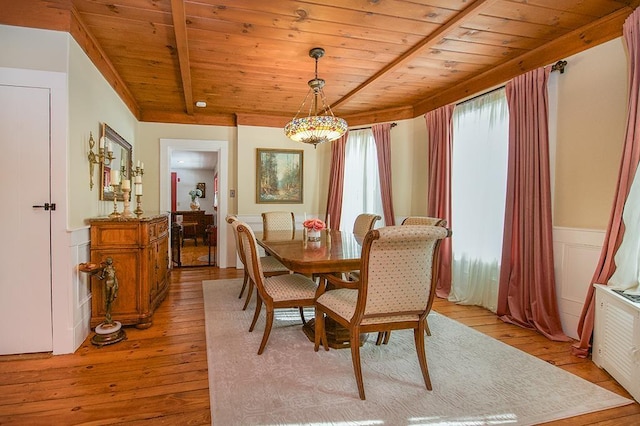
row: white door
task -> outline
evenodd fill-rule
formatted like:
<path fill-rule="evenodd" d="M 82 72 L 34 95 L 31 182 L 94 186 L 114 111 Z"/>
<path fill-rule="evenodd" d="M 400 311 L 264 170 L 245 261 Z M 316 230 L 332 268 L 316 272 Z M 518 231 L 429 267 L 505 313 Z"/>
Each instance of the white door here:
<path fill-rule="evenodd" d="M 50 207 L 50 89 L 38 87 L 25 87 L 0 84 L 0 201 L 0 232 L 3 248 L 0 254 L 0 355 L 52 351 L 52 312 L 50 215 L 56 213 Z"/>

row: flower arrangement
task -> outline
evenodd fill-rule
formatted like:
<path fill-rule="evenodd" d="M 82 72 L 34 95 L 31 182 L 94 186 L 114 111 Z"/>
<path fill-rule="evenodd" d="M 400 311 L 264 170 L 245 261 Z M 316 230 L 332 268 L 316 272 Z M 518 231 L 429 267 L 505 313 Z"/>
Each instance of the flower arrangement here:
<path fill-rule="evenodd" d="M 310 231 L 319 231 L 325 229 L 326 225 L 325 224 L 322 220 L 318 219 L 308 219 L 303 222 L 303 226 L 306 228 Z"/>
<path fill-rule="evenodd" d="M 190 191 L 189 194 L 191 197 L 192 202 L 195 202 L 196 198 L 198 198 L 202 196 L 202 191 L 199 189 L 194 189 Z"/>

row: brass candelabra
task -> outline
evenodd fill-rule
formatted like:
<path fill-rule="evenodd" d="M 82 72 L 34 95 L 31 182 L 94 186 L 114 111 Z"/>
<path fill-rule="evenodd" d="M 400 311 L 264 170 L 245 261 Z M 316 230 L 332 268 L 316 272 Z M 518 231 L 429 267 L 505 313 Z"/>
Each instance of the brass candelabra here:
<path fill-rule="evenodd" d="M 93 181 L 95 166 L 97 164 L 103 163 L 105 165 L 110 165 L 114 157 L 112 149 L 110 143 L 106 148 L 105 152 L 105 146 L 104 139 L 100 137 L 100 142 L 98 150 L 98 153 L 94 152 L 95 141 L 90 131 L 89 146 L 88 158 L 90 169 L 90 190 L 92 190 L 94 185 L 94 181 Z"/>
<path fill-rule="evenodd" d="M 144 165 L 139 160 L 134 171 L 132 171 L 134 186 L 134 194 L 136 197 L 136 208 L 133 212 L 139 217 L 144 213 L 141 202 L 143 190 L 142 183 L 142 177 L 144 174 Z"/>
<path fill-rule="evenodd" d="M 118 212 L 117 207 L 117 195 L 121 185 L 112 183 L 110 186 L 112 190 L 113 194 L 113 198 L 114 208 L 113 212 L 108 216 L 111 218 L 117 218 L 121 217 L 121 213 Z"/>

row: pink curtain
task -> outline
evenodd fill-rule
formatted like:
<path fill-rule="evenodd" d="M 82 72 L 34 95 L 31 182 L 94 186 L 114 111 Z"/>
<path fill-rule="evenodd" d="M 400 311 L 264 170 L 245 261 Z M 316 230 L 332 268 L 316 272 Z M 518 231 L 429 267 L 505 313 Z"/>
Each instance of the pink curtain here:
<path fill-rule="evenodd" d="M 638 105 L 640 90 L 640 9 L 636 9 L 626 20 L 623 29 L 623 35 L 628 48 L 629 56 L 629 83 L 630 91 L 628 103 L 628 113 L 625 140 L 614 201 L 602 251 L 596 270 L 590 284 L 597 283 L 606 284 L 615 271 L 614 257 L 624 235 L 624 225 L 622 219 L 623 209 L 637 169 L 640 158 L 640 109 Z M 572 347 L 573 354 L 580 357 L 588 357 L 594 325 L 595 303 L 594 288 L 590 285 L 578 325 L 578 333 L 581 340 Z"/>
<path fill-rule="evenodd" d="M 453 228 L 451 217 L 451 178 L 453 129 L 452 128 L 452 116 L 455 105 L 450 104 L 425 114 L 428 138 L 429 163 L 428 176 L 428 197 L 427 216 L 436 217 L 447 220 L 448 227 Z M 440 258 L 439 275 L 436 290 L 436 296 L 443 298 L 448 297 L 451 289 L 451 274 L 452 252 L 451 237 L 442 241 L 440 247 Z"/>
<path fill-rule="evenodd" d="M 331 229 L 340 229 L 342 203 L 344 179 L 345 155 L 345 147 L 348 137 L 348 130 L 343 136 L 331 143 L 331 164 L 326 215 L 325 220 L 330 214 L 331 220 Z"/>
<path fill-rule="evenodd" d="M 376 124 L 372 126 L 372 130 L 376 147 L 378 163 L 382 202 L 385 226 L 393 226 L 395 222 L 392 198 L 391 152 L 391 139 L 390 132 L 392 127 L 391 123 L 385 123 L 383 124 Z"/>
<path fill-rule="evenodd" d="M 548 115 L 547 82 L 550 69 L 540 68 L 515 78 L 506 85 L 507 100 L 509 107 L 509 145 L 506 200 L 502 255 L 497 312 L 503 321 L 538 331 L 552 340 L 565 341 L 570 340 L 563 333 L 557 307 L 554 272 L 548 139 Z"/>

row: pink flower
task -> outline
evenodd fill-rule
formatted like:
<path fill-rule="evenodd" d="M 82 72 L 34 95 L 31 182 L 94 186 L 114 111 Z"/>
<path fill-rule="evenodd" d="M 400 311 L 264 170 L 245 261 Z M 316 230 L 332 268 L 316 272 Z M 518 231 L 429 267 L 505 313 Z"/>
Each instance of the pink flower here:
<path fill-rule="evenodd" d="M 316 230 L 316 231 L 325 229 L 326 225 L 325 224 L 322 220 L 318 219 L 309 219 L 303 222 L 303 226 L 309 230 Z"/>

